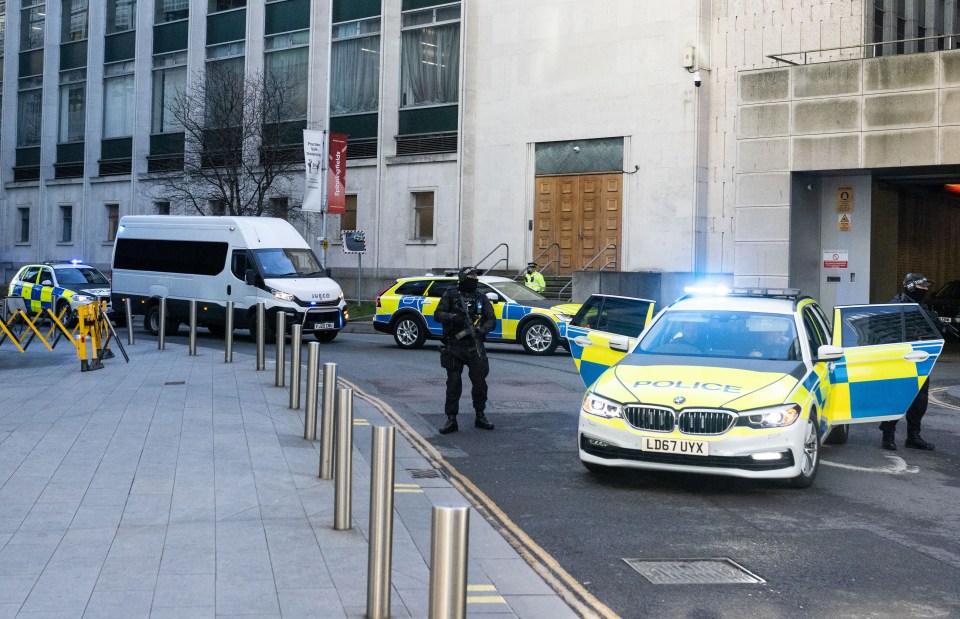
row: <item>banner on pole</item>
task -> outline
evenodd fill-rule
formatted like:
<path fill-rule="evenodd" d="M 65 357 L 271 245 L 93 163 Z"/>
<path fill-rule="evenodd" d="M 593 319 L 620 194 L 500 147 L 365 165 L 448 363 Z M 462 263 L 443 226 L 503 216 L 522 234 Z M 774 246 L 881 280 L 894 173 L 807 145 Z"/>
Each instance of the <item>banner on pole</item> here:
<path fill-rule="evenodd" d="M 323 208 L 322 200 L 323 182 L 322 169 L 324 132 L 315 130 L 303 130 L 304 144 L 305 166 L 305 185 L 302 210 L 316 212 L 321 212 Z"/>
<path fill-rule="evenodd" d="M 341 215 L 345 213 L 345 179 L 347 144 L 348 138 L 347 134 L 329 133 L 327 200 L 327 213 Z"/>

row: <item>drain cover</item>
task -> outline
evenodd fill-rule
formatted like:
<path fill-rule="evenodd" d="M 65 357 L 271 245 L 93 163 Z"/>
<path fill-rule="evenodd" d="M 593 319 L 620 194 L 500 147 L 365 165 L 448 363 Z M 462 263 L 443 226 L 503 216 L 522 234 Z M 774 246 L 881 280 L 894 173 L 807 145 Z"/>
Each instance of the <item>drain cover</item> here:
<path fill-rule="evenodd" d="M 441 478 L 442 476 L 441 472 L 435 469 L 428 469 L 420 470 L 408 469 L 408 471 L 413 478 Z"/>
<path fill-rule="evenodd" d="M 489 402 L 492 407 L 500 409 L 529 409 L 544 410 L 548 407 L 545 402 L 535 401 L 499 401 L 491 400 Z"/>
<path fill-rule="evenodd" d="M 639 559 L 623 558 L 624 561 L 653 584 L 754 584 L 765 583 L 763 579 L 728 558 L 661 560 L 663 559 Z"/>

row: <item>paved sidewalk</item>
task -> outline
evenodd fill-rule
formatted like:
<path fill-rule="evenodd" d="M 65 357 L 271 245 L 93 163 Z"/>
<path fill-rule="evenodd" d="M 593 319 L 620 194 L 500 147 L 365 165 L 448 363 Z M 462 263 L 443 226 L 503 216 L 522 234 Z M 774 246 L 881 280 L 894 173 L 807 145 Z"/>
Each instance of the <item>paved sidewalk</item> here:
<path fill-rule="evenodd" d="M 274 387 L 274 366 L 257 373 L 253 357 L 237 353 L 232 364 L 224 364 L 222 348 L 199 348 L 197 357 L 187 356 L 186 337 L 168 338 L 166 351 L 157 351 L 155 339 L 143 338 L 129 348 L 130 365 L 117 356 L 100 371 L 81 373 L 73 349 L 62 345 L 53 354 L 37 346 L 22 355 L 7 345 L 0 349 L 0 617 L 204 617 L 240 615 L 306 617 L 364 617 L 366 607 L 370 424 L 387 425 L 374 406 L 354 399 L 353 529 L 333 531 L 333 482 L 318 480 L 319 444 L 303 440 L 303 410 L 289 410 L 287 389 Z M 428 604 L 431 505 L 467 505 L 466 501 L 444 478 L 416 478 L 411 474 L 431 466 L 397 433 L 396 477 L 392 612 L 395 617 L 426 617 Z M 576 616 L 486 521 L 471 509 L 468 613 L 472 616 L 555 618 Z"/>

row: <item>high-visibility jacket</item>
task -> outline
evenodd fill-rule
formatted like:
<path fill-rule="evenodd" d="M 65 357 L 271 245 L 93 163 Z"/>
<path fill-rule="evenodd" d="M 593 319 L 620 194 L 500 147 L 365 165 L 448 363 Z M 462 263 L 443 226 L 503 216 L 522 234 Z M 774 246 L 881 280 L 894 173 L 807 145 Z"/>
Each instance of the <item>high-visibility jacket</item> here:
<path fill-rule="evenodd" d="M 539 293 L 544 291 L 546 287 L 544 278 L 541 273 L 537 271 L 533 271 L 532 273 L 525 273 L 525 286 Z"/>

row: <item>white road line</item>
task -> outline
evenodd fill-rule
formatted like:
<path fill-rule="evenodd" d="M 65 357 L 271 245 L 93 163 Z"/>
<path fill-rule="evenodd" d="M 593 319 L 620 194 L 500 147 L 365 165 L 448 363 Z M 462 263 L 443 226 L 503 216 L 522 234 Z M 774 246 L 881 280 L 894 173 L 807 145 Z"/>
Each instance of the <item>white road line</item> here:
<path fill-rule="evenodd" d="M 887 458 L 893 462 L 890 465 L 878 467 L 865 467 L 832 462 L 821 459 L 821 464 L 829 466 L 862 472 L 877 473 L 900 475 L 907 473 L 915 474 L 919 471 L 919 467 L 908 465 L 901 457 L 891 454 L 882 454 Z"/>
<path fill-rule="evenodd" d="M 949 388 L 946 387 L 939 387 L 941 388 L 930 389 L 930 400 L 934 403 L 939 407 L 944 408 L 951 410 L 955 410 L 960 411 L 960 406 L 948 403 L 936 397 L 936 395 L 945 391 Z"/>

